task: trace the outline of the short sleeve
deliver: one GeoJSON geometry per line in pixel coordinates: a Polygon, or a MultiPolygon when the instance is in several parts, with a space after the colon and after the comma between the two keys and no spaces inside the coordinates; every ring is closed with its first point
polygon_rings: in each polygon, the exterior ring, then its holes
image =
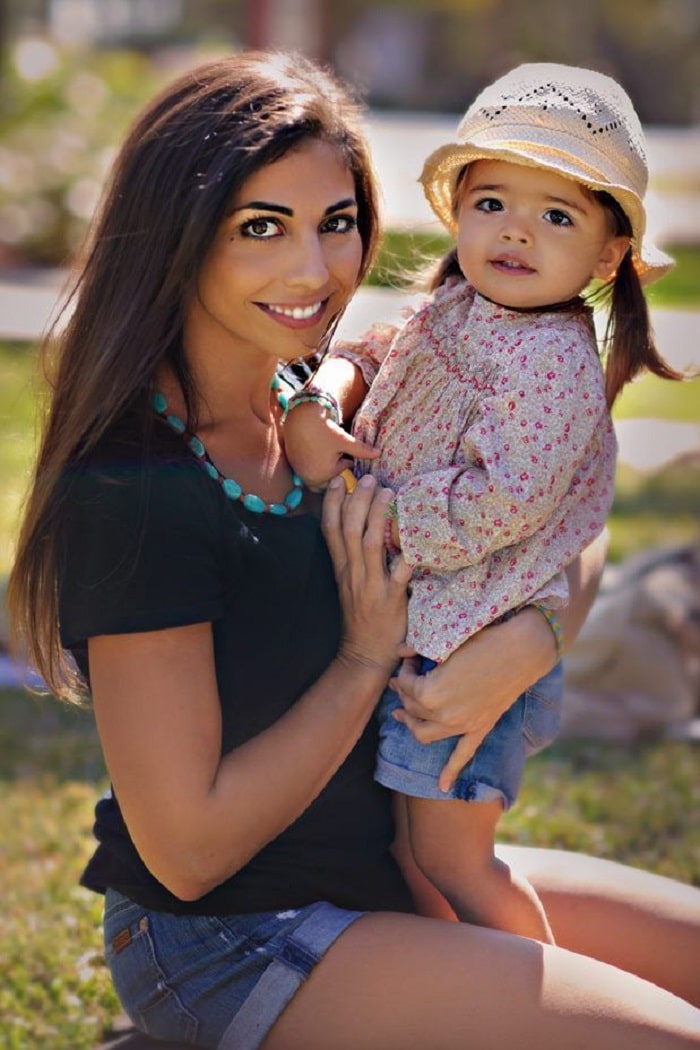
{"type": "Polygon", "coordinates": [[[105,462],[84,467],[67,482],[66,505],[61,534],[62,557],[59,578],[59,614],[62,644],[69,649],[96,635],[145,631],[214,620],[223,614],[224,594],[217,538],[220,532],[215,489],[195,462],[184,461],[124,466],[105,462]]]}

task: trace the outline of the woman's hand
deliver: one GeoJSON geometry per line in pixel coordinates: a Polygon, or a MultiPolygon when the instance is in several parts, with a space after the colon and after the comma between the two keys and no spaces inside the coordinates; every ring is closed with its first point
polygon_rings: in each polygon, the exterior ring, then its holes
{"type": "MultiPolygon", "coordinates": [[[[393,716],[406,725],[421,744],[457,735],[461,737],[441,775],[440,786],[445,791],[500,717],[530,685],[552,669],[556,661],[556,643],[550,627],[540,612],[530,606],[505,622],[486,628],[469,639],[445,661],[426,675],[419,676],[410,650],[402,649],[403,665],[391,683],[405,706],[393,716]]],[[[604,531],[566,570],[569,587],[569,604],[558,613],[566,646],[573,644],[595,597],[606,560],[608,536],[604,531]]]]}
{"type": "Polygon", "coordinates": [[[555,652],[550,629],[539,612],[525,609],[522,614],[502,624],[484,629],[469,639],[444,662],[426,674],[418,675],[415,659],[404,658],[400,671],[390,682],[404,705],[393,716],[408,727],[419,742],[428,743],[454,736],[460,737],[440,777],[440,788],[448,791],[456,777],[501,716],[534,681],[554,665],[555,652]],[[513,653],[512,659],[504,659],[504,653],[513,653]],[[541,632],[539,620],[543,622],[546,630],[541,632]]]}
{"type": "Polygon", "coordinates": [[[335,569],[343,615],[343,635],[339,656],[343,660],[384,669],[387,677],[396,665],[406,629],[407,597],[410,570],[402,558],[396,560],[390,572],[387,568],[384,544],[385,517],[388,505],[393,497],[391,490],[378,488],[375,479],[366,474],[360,481],[352,494],[347,493],[342,479],[336,477],[331,481],[323,505],[323,530],[335,569]]]}

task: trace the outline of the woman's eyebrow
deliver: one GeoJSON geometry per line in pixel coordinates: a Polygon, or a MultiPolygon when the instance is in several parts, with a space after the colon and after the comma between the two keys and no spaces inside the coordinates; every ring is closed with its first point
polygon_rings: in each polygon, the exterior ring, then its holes
{"type": "MultiPolygon", "coordinates": [[[[294,215],[293,209],[283,205],[270,202],[260,201],[253,200],[241,205],[233,210],[235,212],[246,210],[257,210],[273,212],[290,217],[294,215]]],[[[323,214],[326,216],[340,210],[355,206],[357,201],[353,198],[346,198],[327,207],[323,214]]]]}

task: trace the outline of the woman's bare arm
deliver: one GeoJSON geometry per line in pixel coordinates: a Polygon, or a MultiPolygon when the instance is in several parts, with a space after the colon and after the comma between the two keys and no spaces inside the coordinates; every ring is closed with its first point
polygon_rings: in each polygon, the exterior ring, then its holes
{"type": "MultiPolygon", "coordinates": [[[[396,716],[409,727],[418,740],[425,743],[455,735],[468,734],[474,750],[501,715],[522,692],[551,669],[556,661],[556,647],[552,630],[540,612],[530,606],[507,621],[487,628],[472,637],[451,655],[449,659],[427,675],[419,677],[411,660],[405,660],[399,675],[393,681],[405,707],[396,716]]],[[[593,603],[604,567],[608,544],[607,534],[602,534],[567,569],[571,597],[568,606],[557,613],[562,626],[565,648],[573,643],[593,603]]]]}

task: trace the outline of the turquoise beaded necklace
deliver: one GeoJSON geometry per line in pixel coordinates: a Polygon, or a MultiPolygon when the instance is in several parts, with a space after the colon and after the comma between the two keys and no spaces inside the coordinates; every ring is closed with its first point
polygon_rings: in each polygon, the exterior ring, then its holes
{"type": "MultiPolygon", "coordinates": [[[[249,511],[260,514],[267,513],[278,516],[283,516],[299,507],[303,496],[303,482],[296,473],[292,472],[293,488],[286,495],[281,503],[269,503],[254,493],[246,493],[234,479],[226,477],[221,473],[211,459],[201,439],[187,429],[185,422],[179,417],[170,411],[166,398],[161,392],[155,391],[152,396],[152,405],[155,411],[171,428],[175,432],[181,436],[208,475],[219,484],[227,497],[233,501],[241,502],[249,511]]],[[[286,408],[287,398],[280,386],[279,378],[274,376],[272,388],[282,409],[286,408]]]]}

